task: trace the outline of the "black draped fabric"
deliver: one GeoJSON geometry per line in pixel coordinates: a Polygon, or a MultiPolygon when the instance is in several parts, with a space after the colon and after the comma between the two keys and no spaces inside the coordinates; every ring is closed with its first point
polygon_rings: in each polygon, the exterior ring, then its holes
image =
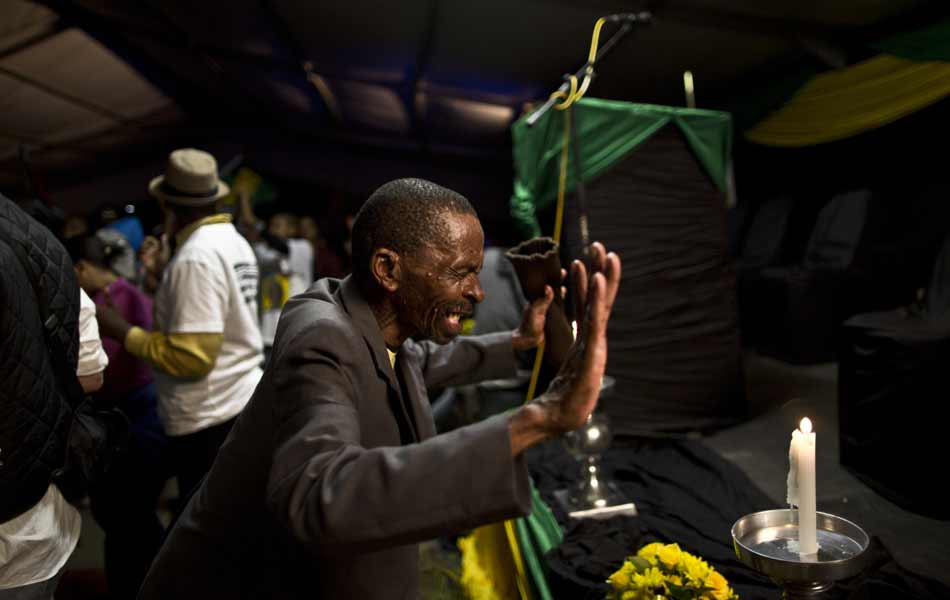
{"type": "Polygon", "coordinates": [[[649,542],[678,543],[682,549],[705,559],[725,576],[743,598],[779,598],[778,594],[768,580],[741,564],[732,550],[731,527],[737,519],[748,513],[775,508],[774,504],[735,467],[698,443],[687,441],[617,439],[602,461],[605,472],[613,478],[628,498],[636,502],[640,517],[616,517],[605,520],[569,520],[554,499],[553,492],[577,480],[581,468],[559,443],[549,443],[530,451],[528,458],[533,480],[565,530],[564,542],[546,556],[554,598],[603,598],[606,578],[619,568],[625,558],[649,542]]]}
{"type": "MultiPolygon", "coordinates": [[[[655,431],[709,429],[733,423],[743,417],[746,409],[738,335],[734,265],[728,249],[725,197],[706,174],[676,126],[665,127],[587,187],[591,240],[600,240],[623,259],[623,277],[609,327],[609,351],[608,374],[616,378],[617,391],[604,405],[616,431],[633,434],[655,431]]],[[[578,256],[576,198],[569,198],[564,234],[565,247],[572,257],[578,256]]]]}
{"type": "MultiPolygon", "coordinates": [[[[731,539],[731,527],[738,518],[753,512],[778,507],[736,467],[697,441],[618,438],[603,459],[604,470],[630,499],[637,502],[639,517],[619,517],[603,520],[570,520],[554,499],[553,492],[576,481],[581,469],[558,441],[529,450],[528,461],[535,484],[565,530],[564,542],[545,556],[551,590],[554,598],[601,599],[607,589],[606,578],[620,567],[624,559],[649,542],[678,543],[683,550],[704,558],[723,575],[743,600],[779,600],[779,587],[741,563],[735,556],[731,539]]],[[[872,553],[869,569],[862,576],[837,584],[829,594],[828,600],[889,600],[914,599],[927,600],[950,597],[950,588],[901,568],[876,538],[868,551],[872,553]]]]}

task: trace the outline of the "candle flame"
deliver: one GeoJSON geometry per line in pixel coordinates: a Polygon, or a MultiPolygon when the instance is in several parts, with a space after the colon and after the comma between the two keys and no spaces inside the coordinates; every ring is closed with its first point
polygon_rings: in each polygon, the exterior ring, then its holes
{"type": "Polygon", "coordinates": [[[800,425],[800,429],[803,433],[807,434],[812,432],[812,423],[808,417],[806,417],[801,420],[800,425]]]}

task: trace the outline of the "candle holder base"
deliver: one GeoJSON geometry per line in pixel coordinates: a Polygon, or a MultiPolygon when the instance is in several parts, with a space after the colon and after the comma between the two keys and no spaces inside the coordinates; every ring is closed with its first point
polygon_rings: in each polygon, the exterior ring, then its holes
{"type": "Polygon", "coordinates": [[[601,482],[603,486],[600,497],[588,502],[580,500],[577,494],[572,494],[571,490],[565,489],[555,490],[554,495],[557,502],[570,518],[578,519],[583,518],[604,519],[616,516],[638,516],[636,504],[627,500],[612,482],[601,482]]]}
{"type": "Polygon", "coordinates": [[[732,537],[736,554],[742,562],[776,582],[783,589],[783,598],[790,600],[818,599],[836,581],[858,575],[866,566],[869,537],[859,526],[841,517],[821,512],[817,513],[818,553],[802,556],[798,551],[798,511],[794,509],[779,509],[750,514],[741,518],[732,527],[732,537]]]}

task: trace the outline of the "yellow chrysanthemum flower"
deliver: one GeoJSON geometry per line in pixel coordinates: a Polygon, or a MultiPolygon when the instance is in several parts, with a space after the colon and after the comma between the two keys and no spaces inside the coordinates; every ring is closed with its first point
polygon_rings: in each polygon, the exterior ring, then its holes
{"type": "Polygon", "coordinates": [[[644,589],[651,589],[660,588],[665,589],[665,576],[658,568],[652,567],[641,573],[633,574],[633,581],[635,586],[644,589]]]}
{"type": "Polygon", "coordinates": [[[657,553],[659,559],[666,567],[673,568],[679,563],[682,552],[678,544],[673,544],[665,545],[660,548],[657,553]]]}
{"type": "Polygon", "coordinates": [[[655,542],[645,546],[638,551],[637,555],[650,561],[652,565],[657,565],[657,555],[664,544],[655,542]]]}
{"type": "Polygon", "coordinates": [[[718,572],[713,570],[709,575],[707,579],[707,583],[712,589],[712,595],[715,600],[728,600],[732,597],[733,593],[724,577],[718,572]]]}
{"type": "Polygon", "coordinates": [[[703,560],[684,551],[676,544],[653,543],[641,548],[635,556],[628,557],[620,569],[609,577],[608,581],[613,591],[607,596],[612,600],[665,600],[673,590],[678,597],[686,597],[696,600],[738,600],[738,596],[728,585],[726,579],[703,560]]]}
{"type": "Polygon", "coordinates": [[[680,563],[680,568],[686,575],[693,585],[700,588],[706,580],[711,570],[709,566],[706,562],[687,553],[683,553],[680,563]]]}
{"type": "Polygon", "coordinates": [[[619,591],[629,587],[631,580],[631,575],[634,571],[632,565],[626,561],[622,567],[608,578],[608,582],[612,585],[615,590],[619,591]]]}

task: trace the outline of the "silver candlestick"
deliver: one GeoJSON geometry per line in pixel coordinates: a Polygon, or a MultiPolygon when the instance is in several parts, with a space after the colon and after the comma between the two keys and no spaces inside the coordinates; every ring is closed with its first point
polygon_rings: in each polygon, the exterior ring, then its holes
{"type": "MultiPolygon", "coordinates": [[[[606,518],[620,514],[635,516],[637,512],[635,504],[627,500],[615,484],[604,476],[600,467],[601,454],[609,448],[612,438],[608,417],[602,413],[595,412],[588,416],[586,423],[576,430],[564,435],[563,441],[568,450],[581,465],[581,475],[578,482],[569,488],[555,491],[555,497],[571,518],[606,518]]],[[[604,375],[598,402],[602,401],[612,390],[615,379],[604,375]]]]}
{"type": "Polygon", "coordinates": [[[806,600],[818,598],[837,581],[857,575],[866,568],[869,537],[859,526],[841,517],[821,512],[817,513],[818,554],[802,555],[798,552],[799,533],[797,509],[779,509],[755,513],[742,517],[732,526],[732,536],[736,554],[742,562],[776,582],[783,590],[785,600],[806,600]]]}

